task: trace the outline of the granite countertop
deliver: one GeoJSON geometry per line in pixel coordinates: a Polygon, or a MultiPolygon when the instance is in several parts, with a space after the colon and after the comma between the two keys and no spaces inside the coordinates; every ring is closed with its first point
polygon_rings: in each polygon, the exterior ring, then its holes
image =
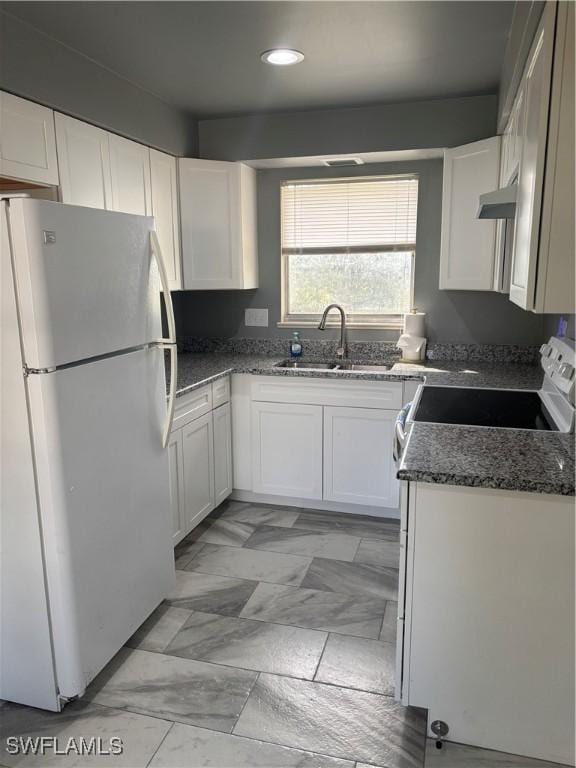
{"type": "MultiPolygon", "coordinates": [[[[274,356],[209,352],[205,353],[180,353],[178,357],[179,366],[177,390],[177,397],[231,373],[237,373],[294,377],[342,379],[375,380],[426,380],[430,383],[449,386],[493,387],[500,388],[539,389],[542,382],[542,369],[533,365],[481,362],[435,361],[424,364],[402,363],[393,359],[386,361],[391,367],[389,371],[381,372],[342,371],[299,369],[284,369],[274,367],[285,358],[274,356]]],[[[376,363],[374,359],[362,361],[356,357],[355,362],[376,363]]]]}
{"type": "Polygon", "coordinates": [[[452,485],[523,491],[571,496],[575,494],[574,474],[575,470],[574,435],[553,432],[477,427],[424,423],[415,423],[412,427],[398,473],[399,479],[452,485]]]}
{"type": "MultiPolygon", "coordinates": [[[[564,495],[574,495],[574,436],[559,433],[435,424],[417,423],[412,425],[398,475],[400,479],[424,482],[564,495]]],[[[542,386],[543,371],[539,366],[515,363],[458,361],[429,361],[424,364],[402,363],[393,358],[386,361],[391,367],[389,371],[374,372],[283,369],[274,367],[286,357],[261,354],[206,353],[180,353],[177,395],[181,395],[231,373],[317,378],[373,380],[413,380],[446,386],[507,388],[537,390],[542,386]]],[[[373,363],[378,361],[371,359],[362,362],[373,363]]]]}

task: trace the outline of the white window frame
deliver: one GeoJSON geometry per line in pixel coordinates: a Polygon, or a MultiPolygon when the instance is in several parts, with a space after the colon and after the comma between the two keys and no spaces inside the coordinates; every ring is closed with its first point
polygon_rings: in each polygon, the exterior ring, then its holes
{"type": "MultiPolygon", "coordinates": [[[[288,313],[289,301],[289,258],[290,254],[285,252],[282,246],[283,218],[284,213],[282,203],[282,182],[279,189],[280,220],[281,294],[281,320],[277,323],[277,327],[286,328],[312,328],[317,327],[321,319],[321,314],[292,314],[288,313]]],[[[379,314],[375,315],[346,313],[347,328],[366,329],[397,330],[403,327],[404,314],[379,314]]],[[[411,252],[410,306],[414,307],[414,287],[416,243],[396,244],[379,249],[378,253],[393,252],[411,252]]],[[[337,312],[329,313],[326,327],[340,327],[340,318],[337,312]]],[[[339,182],[349,177],[340,178],[306,179],[301,181],[307,183],[326,183],[330,181],[339,182]]],[[[383,173],[376,176],[351,177],[368,181],[387,177],[383,173]]],[[[356,248],[348,252],[366,253],[368,249],[356,248]]],[[[418,179],[418,175],[410,173],[400,176],[418,179]]],[[[289,179],[285,183],[296,184],[300,181],[289,179]]],[[[389,174],[389,178],[398,178],[399,174],[389,174]]],[[[333,253],[335,249],[327,248],[326,252],[333,253]]]]}

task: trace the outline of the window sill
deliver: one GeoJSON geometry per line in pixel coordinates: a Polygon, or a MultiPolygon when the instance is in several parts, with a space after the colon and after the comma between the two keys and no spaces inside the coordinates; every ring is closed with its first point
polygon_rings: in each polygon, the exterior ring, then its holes
{"type": "MultiPolygon", "coordinates": [[[[376,323],[374,322],[347,322],[346,327],[350,330],[389,330],[402,331],[403,324],[391,321],[389,322],[376,323]]],[[[304,328],[318,328],[319,321],[300,320],[291,320],[287,321],[280,321],[275,325],[279,328],[291,328],[295,329],[304,328]]],[[[337,320],[336,322],[327,322],[326,328],[340,329],[340,324],[337,320]]]]}

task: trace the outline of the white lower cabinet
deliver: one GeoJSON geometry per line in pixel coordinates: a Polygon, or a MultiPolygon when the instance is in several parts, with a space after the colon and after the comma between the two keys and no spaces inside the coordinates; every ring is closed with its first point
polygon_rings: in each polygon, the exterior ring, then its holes
{"type": "Polygon", "coordinates": [[[212,413],[213,418],[214,472],[214,492],[215,506],[217,506],[229,496],[232,491],[232,448],[231,415],[230,402],[215,409],[212,413]]]}
{"type": "Polygon", "coordinates": [[[184,536],[185,527],[184,514],[184,474],[182,448],[182,430],[176,430],[171,434],[167,448],[169,459],[170,487],[170,507],[172,515],[172,520],[173,540],[175,544],[184,536]]]}
{"type": "Polygon", "coordinates": [[[307,499],[322,499],[322,443],[323,419],[321,406],[286,403],[252,402],[252,432],[253,488],[257,493],[307,499]]]}
{"type": "MultiPolygon", "coordinates": [[[[306,379],[299,380],[254,375],[247,386],[236,378],[233,389],[235,435],[234,474],[235,488],[243,493],[263,497],[283,497],[282,503],[292,504],[301,501],[322,501],[321,508],[345,511],[361,507],[368,513],[394,514],[399,502],[399,488],[392,451],[396,416],[404,401],[403,384],[395,381],[357,381],[306,379]],[[249,429],[251,434],[248,441],[242,434],[249,429]],[[251,477],[247,469],[251,460],[251,477]]],[[[414,394],[412,389],[405,396],[414,394]]]]}
{"type": "Polygon", "coordinates": [[[428,724],[438,719],[449,725],[447,740],[574,766],[574,509],[573,498],[543,494],[418,483],[409,483],[409,504],[403,504],[402,539],[408,543],[399,586],[398,674],[396,696],[404,704],[428,709],[428,724]]]}
{"type": "MultiPolygon", "coordinates": [[[[174,421],[175,427],[171,434],[167,450],[169,455],[171,505],[173,525],[173,540],[175,545],[232,492],[232,442],[230,402],[225,403],[212,410],[213,386],[220,392],[222,388],[221,382],[215,382],[178,399],[174,421]]],[[[224,388],[229,392],[229,384],[224,388]]]]}
{"type": "Polygon", "coordinates": [[[396,411],[345,407],[324,407],[324,483],[323,498],[329,501],[395,508],[398,504],[399,484],[396,478],[392,450],[396,411]]]}
{"type": "Polygon", "coordinates": [[[208,514],[214,507],[214,439],[212,414],[209,413],[186,425],[182,430],[184,481],[184,521],[186,530],[190,530],[208,514]]]}

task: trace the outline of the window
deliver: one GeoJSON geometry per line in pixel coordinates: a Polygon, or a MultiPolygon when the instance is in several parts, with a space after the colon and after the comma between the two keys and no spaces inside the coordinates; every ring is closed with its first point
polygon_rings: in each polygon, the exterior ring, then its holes
{"type": "Polygon", "coordinates": [[[282,232],[282,324],[317,324],[325,307],[332,302],[340,303],[346,309],[350,326],[397,327],[401,325],[402,315],[411,310],[413,301],[413,276],[416,235],[418,184],[417,176],[358,177],[345,179],[284,182],[281,188],[282,232]]]}

